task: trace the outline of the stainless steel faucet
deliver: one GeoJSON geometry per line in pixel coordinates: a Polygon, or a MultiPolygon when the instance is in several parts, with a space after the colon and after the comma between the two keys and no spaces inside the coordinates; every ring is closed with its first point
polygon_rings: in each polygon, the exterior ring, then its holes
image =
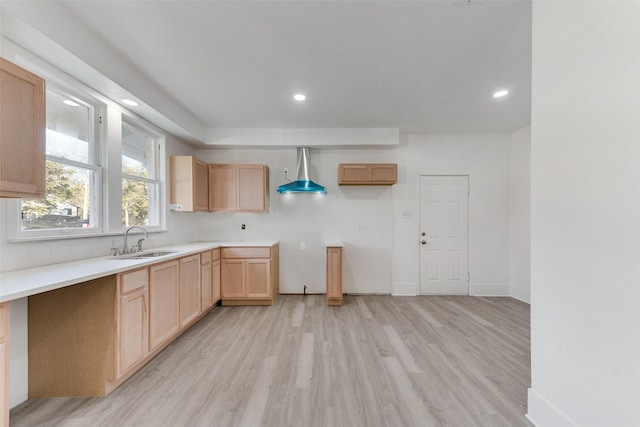
{"type": "Polygon", "coordinates": [[[124,236],[124,248],[121,254],[133,253],[137,252],[142,251],[142,243],[148,236],[147,231],[143,227],[137,226],[131,226],[125,231],[124,236]],[[139,239],[137,245],[130,248],[128,246],[128,235],[131,230],[136,228],[142,230],[144,233],[144,238],[139,239]]]}

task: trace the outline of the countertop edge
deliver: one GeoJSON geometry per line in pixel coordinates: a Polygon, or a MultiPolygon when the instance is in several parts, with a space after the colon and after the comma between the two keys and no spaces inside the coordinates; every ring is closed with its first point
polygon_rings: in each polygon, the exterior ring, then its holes
{"type": "Polygon", "coordinates": [[[95,279],[108,276],[158,263],[180,258],[205,251],[223,247],[272,247],[278,245],[279,241],[214,241],[212,242],[191,242],[146,249],[144,252],[157,251],[174,251],[176,253],[154,258],[132,260],[111,258],[107,256],[86,259],[5,272],[0,273],[0,303],[11,301],[95,279]]]}

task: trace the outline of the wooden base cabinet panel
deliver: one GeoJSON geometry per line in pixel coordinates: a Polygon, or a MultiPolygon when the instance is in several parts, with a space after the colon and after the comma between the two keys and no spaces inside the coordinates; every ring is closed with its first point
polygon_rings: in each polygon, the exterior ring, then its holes
{"type": "Polygon", "coordinates": [[[150,315],[149,322],[150,350],[153,351],[179,332],[180,326],[179,262],[175,260],[150,266],[150,276],[149,297],[150,315]]]}
{"type": "MultiPolygon", "coordinates": [[[[175,338],[204,314],[201,310],[200,288],[201,254],[189,256],[144,267],[31,296],[28,300],[28,327],[29,398],[88,396],[103,396],[110,393],[160,352],[175,338]],[[181,295],[183,303],[182,319],[185,326],[181,328],[181,295]]],[[[2,319],[5,305],[0,305],[0,332],[2,319]]],[[[0,348],[4,341],[0,333],[0,348]]],[[[205,251],[205,259],[211,252],[205,251]]]]}
{"type": "Polygon", "coordinates": [[[221,298],[221,260],[219,259],[212,262],[212,283],[213,303],[216,304],[221,298]]]}
{"type": "Polygon", "coordinates": [[[212,272],[211,251],[201,254],[200,274],[201,292],[201,312],[204,312],[213,306],[213,281],[212,272]]]}
{"type": "Polygon", "coordinates": [[[236,247],[222,248],[221,255],[221,296],[223,305],[272,305],[279,293],[279,244],[271,247],[236,247]]]}
{"type": "Polygon", "coordinates": [[[270,271],[271,259],[245,259],[246,283],[246,297],[251,298],[268,298],[271,294],[271,276],[270,271]]]}
{"type": "Polygon", "coordinates": [[[2,373],[2,377],[0,379],[0,427],[9,427],[9,303],[0,304],[0,369],[2,373]]]}
{"type": "Polygon", "coordinates": [[[124,273],[118,275],[119,290],[118,305],[118,347],[117,351],[118,377],[123,375],[149,354],[149,321],[148,306],[149,302],[148,293],[148,269],[144,268],[135,271],[124,273]]]}
{"type": "Polygon", "coordinates": [[[183,328],[197,319],[201,311],[201,293],[200,270],[200,254],[190,256],[179,259],[180,265],[180,328],[183,328]]]}
{"type": "Polygon", "coordinates": [[[28,390],[29,398],[38,398],[68,396],[102,396],[108,393],[107,381],[116,379],[116,342],[117,320],[115,303],[117,299],[117,277],[114,275],[28,297],[28,390]]]}
{"type": "Polygon", "coordinates": [[[245,262],[241,259],[222,259],[221,264],[221,296],[223,300],[227,298],[241,298],[245,297],[245,262]]]}
{"type": "Polygon", "coordinates": [[[342,247],[327,247],[326,260],[326,277],[327,283],[326,296],[328,305],[341,305],[343,300],[342,279],[342,247]]]}

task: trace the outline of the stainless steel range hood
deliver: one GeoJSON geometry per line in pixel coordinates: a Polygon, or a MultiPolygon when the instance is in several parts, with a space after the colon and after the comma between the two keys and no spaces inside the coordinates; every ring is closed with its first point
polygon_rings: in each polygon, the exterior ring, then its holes
{"type": "Polygon", "coordinates": [[[279,186],[277,191],[280,193],[306,193],[327,194],[325,187],[315,183],[310,178],[310,166],[309,147],[297,147],[297,180],[280,186],[279,186]]]}

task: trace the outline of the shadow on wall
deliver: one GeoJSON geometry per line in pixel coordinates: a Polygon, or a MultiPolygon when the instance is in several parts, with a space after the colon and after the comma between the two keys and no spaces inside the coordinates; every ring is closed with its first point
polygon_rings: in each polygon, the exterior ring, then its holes
{"type": "Polygon", "coordinates": [[[376,200],[388,198],[388,195],[391,190],[391,186],[345,186],[343,185],[338,187],[340,192],[344,195],[345,199],[350,200],[376,200]]]}

